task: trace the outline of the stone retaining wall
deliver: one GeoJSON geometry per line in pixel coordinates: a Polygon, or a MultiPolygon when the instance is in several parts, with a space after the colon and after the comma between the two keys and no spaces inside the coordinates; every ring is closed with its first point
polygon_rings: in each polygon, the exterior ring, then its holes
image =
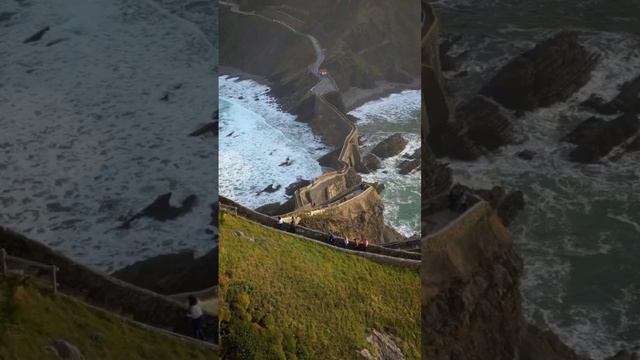
{"type": "MultiPolygon", "coordinates": [[[[172,331],[184,335],[191,336],[191,330],[186,317],[186,305],[148,290],[134,286],[114,278],[106,274],[77,263],[61,254],[36,241],[27,238],[13,231],[0,227],[0,248],[4,248],[9,255],[15,256],[42,263],[55,265],[59,268],[57,280],[60,291],[79,298],[93,305],[148,325],[172,331]]],[[[217,315],[205,314],[205,331],[207,339],[217,342],[217,315]]]]}
{"type": "MultiPolygon", "coordinates": [[[[226,208],[230,211],[238,215],[265,226],[276,229],[277,221],[276,219],[245,207],[227,198],[220,196],[219,201],[222,209],[226,208]]],[[[370,244],[366,254],[374,254],[406,260],[419,261],[421,255],[413,252],[393,249],[389,249],[379,246],[370,244]]],[[[328,234],[301,226],[296,226],[296,234],[303,238],[318,241],[326,244],[329,238],[328,234]]],[[[345,248],[334,247],[335,249],[346,250],[345,248]]],[[[359,251],[352,251],[355,253],[362,253],[359,251]]]]}

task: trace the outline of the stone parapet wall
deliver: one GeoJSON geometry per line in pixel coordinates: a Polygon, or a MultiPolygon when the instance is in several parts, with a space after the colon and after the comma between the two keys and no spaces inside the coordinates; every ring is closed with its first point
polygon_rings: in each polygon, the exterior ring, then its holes
{"type": "MultiPolygon", "coordinates": [[[[59,287],[59,291],[79,298],[90,304],[154,327],[165,329],[184,335],[191,336],[191,330],[186,317],[186,305],[170,298],[136,286],[123,282],[108,275],[80,264],[36,241],[27,238],[13,231],[0,227],[0,248],[4,248],[9,255],[58,267],[57,280],[59,287]]],[[[217,315],[205,314],[205,330],[207,338],[217,342],[217,315]]]]}

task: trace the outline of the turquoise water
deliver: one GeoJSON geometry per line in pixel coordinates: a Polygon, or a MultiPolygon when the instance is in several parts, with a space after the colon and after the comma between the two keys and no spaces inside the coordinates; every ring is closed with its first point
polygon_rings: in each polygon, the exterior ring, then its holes
{"type": "Polygon", "coordinates": [[[359,119],[357,124],[359,134],[365,138],[367,142],[361,150],[362,155],[367,154],[376,144],[395,133],[401,133],[408,143],[404,151],[397,156],[383,160],[381,169],[371,174],[362,176],[366,181],[383,183],[385,188],[382,194],[385,206],[385,221],[407,237],[420,232],[420,201],[421,197],[420,188],[421,175],[419,169],[407,175],[399,175],[397,165],[404,160],[402,156],[411,154],[420,147],[420,90],[408,90],[369,102],[349,113],[359,119]]]}

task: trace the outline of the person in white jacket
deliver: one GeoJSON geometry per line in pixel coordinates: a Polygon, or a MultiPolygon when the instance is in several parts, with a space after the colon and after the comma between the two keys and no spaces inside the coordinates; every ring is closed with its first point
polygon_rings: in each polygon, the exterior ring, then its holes
{"type": "Polygon", "coordinates": [[[187,316],[190,318],[193,332],[195,337],[199,339],[204,340],[204,322],[203,313],[200,302],[195,296],[189,295],[188,299],[189,305],[187,316]]]}

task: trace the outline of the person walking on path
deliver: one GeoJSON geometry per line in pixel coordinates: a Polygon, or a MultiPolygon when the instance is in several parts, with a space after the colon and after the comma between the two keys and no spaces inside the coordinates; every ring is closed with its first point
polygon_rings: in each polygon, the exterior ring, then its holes
{"type": "Polygon", "coordinates": [[[368,251],[367,250],[369,243],[368,239],[365,239],[364,242],[364,251],[368,251]]]}
{"type": "Polygon", "coordinates": [[[204,322],[203,313],[200,302],[194,295],[189,295],[188,300],[189,306],[187,316],[190,319],[193,333],[195,337],[201,340],[204,340],[204,322]]]}
{"type": "Polygon", "coordinates": [[[329,243],[334,246],[336,241],[336,238],[331,232],[329,238],[329,243]]]}
{"type": "Polygon", "coordinates": [[[277,229],[281,230],[283,229],[283,225],[284,221],[283,221],[282,217],[278,216],[277,225],[277,229]]]}
{"type": "Polygon", "coordinates": [[[289,226],[289,232],[295,234],[296,232],[296,224],[295,217],[292,217],[292,219],[289,226]]]}

